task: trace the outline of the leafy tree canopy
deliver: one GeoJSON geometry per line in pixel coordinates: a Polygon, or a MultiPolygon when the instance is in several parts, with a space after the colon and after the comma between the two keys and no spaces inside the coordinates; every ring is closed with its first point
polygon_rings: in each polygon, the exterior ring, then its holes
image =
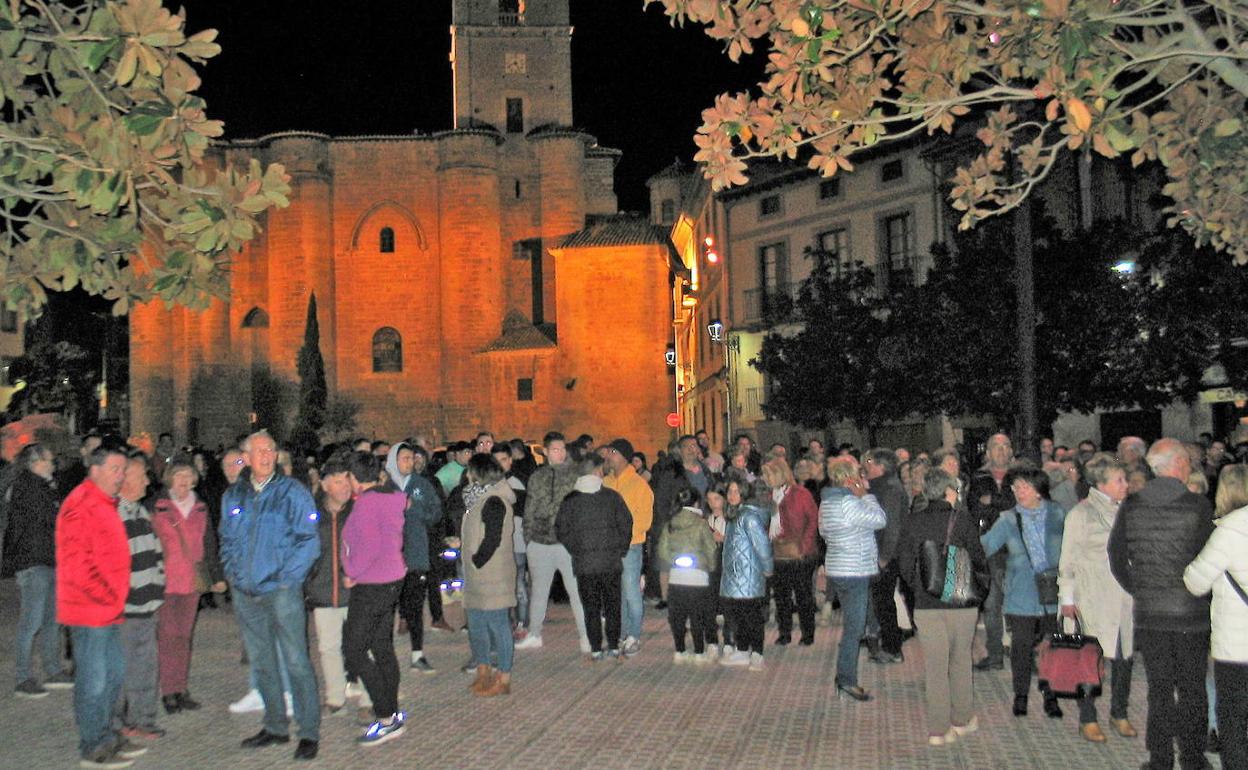
{"type": "Polygon", "coordinates": [[[1017,206],[1066,151],[1089,147],[1105,157],[1128,155],[1134,164],[1158,160],[1169,174],[1170,226],[1180,225],[1198,241],[1233,253],[1239,263],[1248,262],[1248,141],[1244,129],[1248,92],[1248,9],[1242,2],[1171,0],[645,0],[661,4],[674,23],[705,23],[708,36],[723,41],[733,61],[762,43],[770,50],[766,74],[757,94],[723,94],[703,114],[696,157],[717,189],[745,182],[748,158],[775,155],[797,156],[799,147],[810,146],[809,165],[828,176],[853,168],[851,157],[864,148],[920,133],[953,132],[957,120],[973,113],[986,116],[977,132],[984,151],[956,172],[951,197],[964,229],[1017,206]]]}
{"type": "Polygon", "coordinates": [[[264,168],[254,159],[239,169],[206,157],[212,139],[222,134],[222,123],[207,118],[204,100],[195,94],[201,82],[193,67],[220,53],[214,29],[187,35],[183,13],[172,14],[157,0],[5,0],[0,5],[0,255],[5,269],[0,299],[35,312],[46,302],[46,290],[82,289],[112,300],[115,314],[124,314],[132,304],[156,298],[198,308],[227,293],[230,258],[257,232],[257,216],[270,207],[287,205],[288,177],[280,164],[264,168]]]}
{"type": "MultiPolygon", "coordinates": [[[[1017,411],[1015,300],[1009,277],[1011,264],[999,256],[1013,240],[1008,227],[988,226],[958,237],[956,257],[938,251],[925,284],[878,293],[870,270],[861,267],[840,269],[816,251],[810,277],[785,320],[790,323],[767,335],[755,364],[773,387],[765,407],[769,415],[808,427],[823,427],[844,419],[865,427],[910,416],[986,414],[1007,425],[1017,411]]],[[[1236,343],[1248,336],[1248,319],[1239,308],[1248,287],[1248,276],[1209,247],[1191,249],[1190,241],[1172,231],[1143,240],[1114,225],[1064,238],[1047,221],[1036,225],[1037,399],[1040,422],[1051,423],[1059,412],[1131,408],[1152,409],[1197,396],[1205,369],[1220,362],[1233,382],[1248,376],[1248,356],[1236,343]],[[1137,254],[1134,273],[1115,270],[1114,256],[1133,243],[1137,254]]]]}

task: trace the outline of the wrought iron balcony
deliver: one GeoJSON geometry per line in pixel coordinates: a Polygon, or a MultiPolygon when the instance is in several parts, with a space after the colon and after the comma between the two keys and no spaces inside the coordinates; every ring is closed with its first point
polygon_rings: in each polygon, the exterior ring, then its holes
{"type": "Polygon", "coordinates": [[[785,283],[748,289],[744,292],[744,323],[762,323],[771,324],[780,323],[788,319],[793,313],[794,301],[800,288],[800,283],[785,283]]]}

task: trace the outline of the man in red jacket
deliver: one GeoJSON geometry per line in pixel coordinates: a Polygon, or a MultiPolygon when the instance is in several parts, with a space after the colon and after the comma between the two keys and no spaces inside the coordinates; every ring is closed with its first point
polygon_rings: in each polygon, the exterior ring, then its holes
{"type": "Polygon", "coordinates": [[[122,486],[127,460],[123,446],[106,441],[87,456],[88,477],[68,494],[59,511],[56,524],[57,586],[57,620],[71,630],[75,656],[74,711],[80,737],[79,746],[83,767],[124,768],[147,749],[127,743],[110,727],[110,716],[124,679],[125,659],[119,638],[129,586],[131,561],[128,540],[117,507],[117,497],[122,486]]]}

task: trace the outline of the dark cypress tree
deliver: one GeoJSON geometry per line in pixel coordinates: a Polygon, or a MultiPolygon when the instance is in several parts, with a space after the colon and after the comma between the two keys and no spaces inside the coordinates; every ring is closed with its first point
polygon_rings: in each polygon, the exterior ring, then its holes
{"type": "Polygon", "coordinates": [[[324,363],[319,344],[319,327],[316,298],[314,292],[309,299],[305,329],[305,340],[297,355],[297,372],[300,378],[299,408],[295,426],[289,439],[292,447],[304,452],[313,451],[319,446],[319,431],[324,423],[328,397],[324,363]]]}

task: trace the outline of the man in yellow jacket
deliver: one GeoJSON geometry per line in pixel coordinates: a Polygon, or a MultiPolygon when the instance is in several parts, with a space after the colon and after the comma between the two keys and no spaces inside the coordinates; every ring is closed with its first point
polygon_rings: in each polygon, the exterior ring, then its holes
{"type": "Polygon", "coordinates": [[[636,654],[639,650],[644,608],[640,581],[646,535],[652,524],[654,495],[646,481],[642,479],[631,464],[634,451],[630,442],[623,438],[617,438],[604,448],[606,462],[610,469],[610,474],[604,481],[604,486],[614,490],[622,496],[632,516],[632,538],[628,553],[622,561],[623,567],[621,579],[623,640],[622,651],[626,656],[636,654]]]}

